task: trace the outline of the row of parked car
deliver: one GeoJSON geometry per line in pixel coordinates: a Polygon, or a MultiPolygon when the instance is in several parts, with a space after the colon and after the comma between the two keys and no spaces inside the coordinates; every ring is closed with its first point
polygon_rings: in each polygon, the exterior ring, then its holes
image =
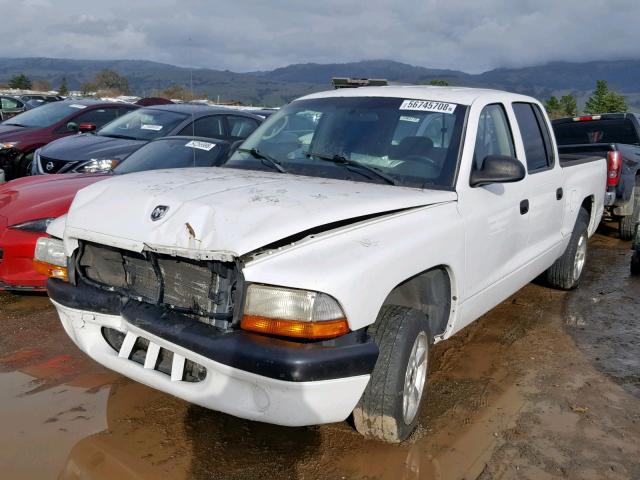
{"type": "Polygon", "coordinates": [[[44,104],[63,100],[64,98],[58,95],[48,94],[34,94],[10,95],[0,94],[0,120],[3,121],[25,111],[44,105],[44,104]]]}
{"type": "MultiPolygon", "coordinates": [[[[79,348],[105,366],[141,382],[200,405],[249,419],[294,426],[341,421],[351,415],[360,434],[392,443],[406,439],[418,425],[432,344],[446,340],[535,278],[543,276],[551,287],[567,290],[579,287],[588,255],[588,241],[605,213],[622,221],[636,196],[637,166],[616,151],[559,153],[557,137],[541,103],[531,97],[489,90],[408,86],[346,89],[314,94],[293,101],[259,126],[263,117],[250,113],[184,105],[137,108],[119,114],[99,129],[85,119],[58,118],[56,126],[75,122],[78,132],[35,150],[30,161],[23,151],[18,174],[32,172],[32,177],[15,179],[0,189],[0,247],[4,252],[0,276],[6,287],[46,288],[67,333],[79,348]]],[[[609,118],[571,119],[568,125],[602,130],[609,118]]],[[[593,144],[604,136],[588,132],[585,142],[593,144]]],[[[18,116],[8,122],[26,128],[18,116]]]]}
{"type": "Polygon", "coordinates": [[[268,110],[246,111],[187,104],[172,104],[143,107],[119,103],[108,103],[91,100],[68,100],[49,104],[14,117],[0,124],[0,163],[11,181],[0,188],[0,289],[25,290],[43,290],[46,277],[34,271],[31,262],[36,241],[53,219],[65,213],[78,190],[112,175],[151,169],[221,165],[232,149],[238,146],[272,112],[268,110]]]}

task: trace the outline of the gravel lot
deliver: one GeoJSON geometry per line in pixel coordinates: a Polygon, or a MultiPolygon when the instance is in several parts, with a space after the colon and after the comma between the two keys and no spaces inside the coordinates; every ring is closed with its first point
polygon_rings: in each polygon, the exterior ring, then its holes
{"type": "Polygon", "coordinates": [[[107,479],[208,478],[463,479],[639,479],[640,471],[640,278],[629,278],[629,244],[617,240],[606,228],[592,239],[586,276],[580,289],[566,294],[533,283],[452,339],[434,348],[428,391],[428,407],[422,412],[421,427],[409,441],[395,447],[361,439],[348,423],[294,429],[249,422],[197,407],[133,382],[100,367],[77,350],[64,333],[46,296],[0,294],[0,462],[3,479],[107,479]]]}

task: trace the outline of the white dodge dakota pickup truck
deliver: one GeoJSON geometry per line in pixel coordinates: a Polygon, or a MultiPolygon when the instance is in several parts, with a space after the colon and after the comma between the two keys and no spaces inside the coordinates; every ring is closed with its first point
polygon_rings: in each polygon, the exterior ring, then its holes
{"type": "Polygon", "coordinates": [[[366,87],[313,94],[291,102],[256,130],[223,167],[144,172],[103,181],[79,191],[66,218],[55,221],[37,245],[35,263],[49,274],[48,291],[69,337],[90,357],[121,374],[194,403],[240,417],[294,427],[340,421],[352,414],[358,432],[393,443],[407,439],[417,424],[424,395],[430,346],[451,336],[543,273],[551,286],[569,290],[578,286],[586,259],[588,240],[602,217],[607,165],[603,158],[560,159],[545,110],[531,97],[490,90],[432,87],[366,87]]]}

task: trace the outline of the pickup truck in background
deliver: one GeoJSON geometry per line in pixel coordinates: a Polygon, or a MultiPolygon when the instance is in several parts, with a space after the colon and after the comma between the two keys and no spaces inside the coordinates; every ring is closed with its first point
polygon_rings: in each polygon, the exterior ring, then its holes
{"type": "Polygon", "coordinates": [[[343,421],[352,413],[356,429],[365,436],[396,443],[407,438],[417,425],[423,401],[431,344],[446,340],[544,272],[549,285],[563,289],[577,288],[586,262],[589,236],[595,232],[603,212],[607,167],[605,158],[559,159],[549,119],[540,103],[531,97],[490,90],[422,86],[343,89],[306,96],[281,109],[255,131],[223,167],[135,173],[99,182],[79,191],[67,215],[54,221],[36,247],[35,261],[50,277],[46,287],[66,331],[78,347],[101,364],[145,384],[206,407],[249,419],[291,426],[343,421]]]}
{"type": "Polygon", "coordinates": [[[600,156],[608,158],[607,192],[605,198],[606,214],[619,222],[620,239],[631,240],[635,232],[635,226],[640,220],[640,116],[632,113],[611,113],[613,114],[589,115],[558,119],[552,122],[560,154],[568,154],[577,158],[581,156],[600,156]]]}

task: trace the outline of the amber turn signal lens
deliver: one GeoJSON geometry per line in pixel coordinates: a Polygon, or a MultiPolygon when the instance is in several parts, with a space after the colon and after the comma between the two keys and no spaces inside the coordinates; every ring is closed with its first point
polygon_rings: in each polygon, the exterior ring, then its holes
{"type": "Polygon", "coordinates": [[[346,318],[315,322],[284,320],[268,318],[259,316],[245,315],[242,319],[241,324],[241,328],[245,330],[263,334],[296,338],[312,339],[316,340],[334,338],[345,334],[350,331],[346,318]]]}
{"type": "Polygon", "coordinates": [[[33,260],[33,266],[35,271],[49,278],[54,278],[62,280],[68,282],[68,268],[59,266],[51,264],[37,260],[33,260]]]}

